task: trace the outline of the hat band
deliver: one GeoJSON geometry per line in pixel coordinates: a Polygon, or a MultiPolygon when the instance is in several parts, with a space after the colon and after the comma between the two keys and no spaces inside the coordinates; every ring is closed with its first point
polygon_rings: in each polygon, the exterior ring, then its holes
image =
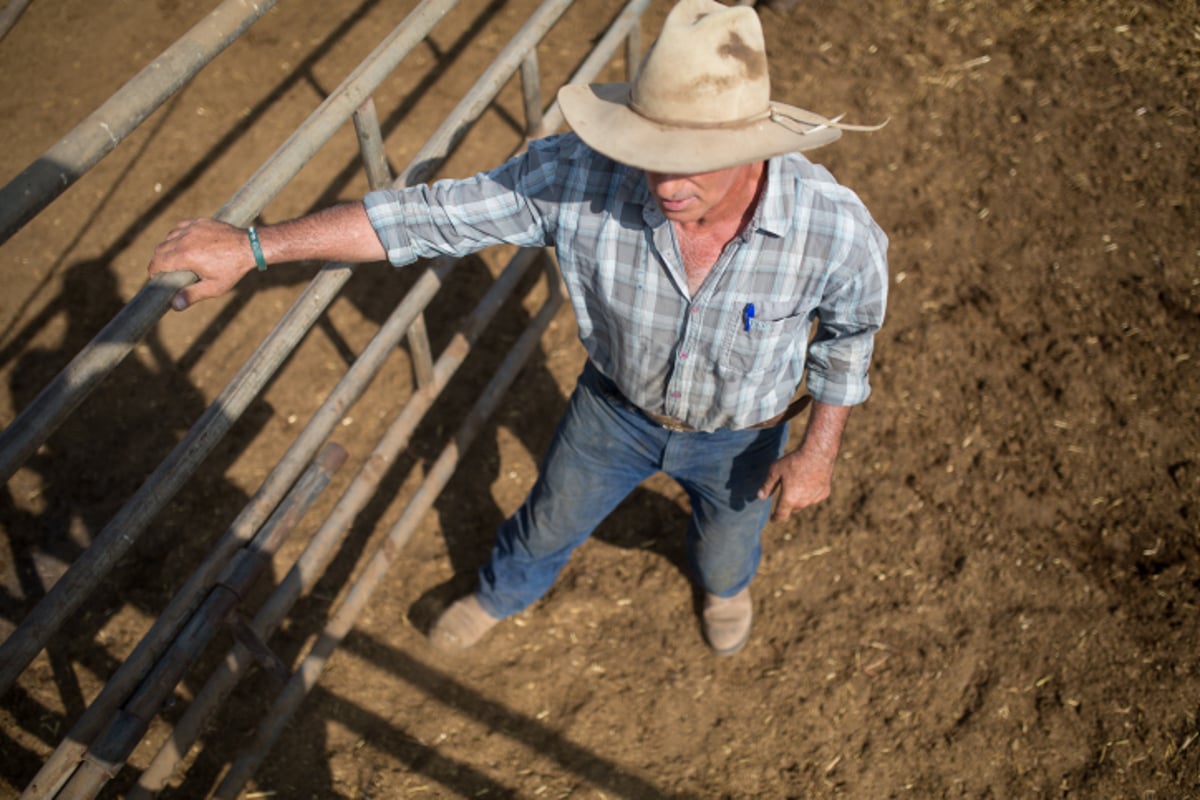
{"type": "Polygon", "coordinates": [[[754,115],[736,120],[720,122],[700,122],[675,120],[659,117],[649,113],[630,96],[628,103],[629,109],[646,120],[661,125],[691,130],[720,130],[739,129],[768,119],[795,134],[803,136],[815,133],[828,128],[851,131],[876,131],[885,126],[887,122],[877,125],[855,125],[842,123],[843,114],[833,118],[807,118],[785,111],[773,104],[764,111],[754,115]]]}
{"type": "Polygon", "coordinates": [[[714,130],[742,128],[752,124],[773,117],[773,110],[769,108],[755,115],[736,120],[720,122],[705,122],[683,121],[658,117],[647,112],[631,96],[628,102],[628,106],[632,111],[650,122],[667,126],[697,130],[714,130]]]}

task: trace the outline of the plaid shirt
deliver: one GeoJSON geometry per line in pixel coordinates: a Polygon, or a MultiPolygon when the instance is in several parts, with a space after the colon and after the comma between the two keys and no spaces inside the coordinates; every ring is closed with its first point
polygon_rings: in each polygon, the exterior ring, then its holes
{"type": "Polygon", "coordinates": [[[883,320],[887,286],[886,237],[855,194],[837,183],[828,172],[796,153],[769,159],[767,184],[751,222],[726,248],[695,296],[691,296],[673,228],[654,202],[642,171],[618,164],[588,148],[572,133],[534,141],[526,153],[474,178],[369,193],[365,207],[392,264],[404,265],[426,256],[469,254],[496,243],[555,247],[586,351],[595,365],[630,401],[647,411],[674,417],[700,430],[749,427],[784,412],[808,368],[807,388],[816,401],[834,405],[855,405],[869,396],[868,368],[875,334],[883,320]]]}

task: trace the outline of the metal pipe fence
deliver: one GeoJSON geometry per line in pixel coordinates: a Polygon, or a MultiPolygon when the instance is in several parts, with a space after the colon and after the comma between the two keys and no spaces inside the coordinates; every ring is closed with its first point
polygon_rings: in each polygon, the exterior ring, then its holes
{"type": "MultiPolygon", "coordinates": [[[[143,798],[158,793],[249,663],[257,659],[279,674],[287,669],[264,643],[296,601],[313,587],[343,543],[353,519],[363,509],[502,304],[511,296],[541,251],[519,251],[435,359],[425,329],[424,312],[457,263],[449,258],[428,265],[291,445],[251,499],[61,741],[21,797],[94,797],[116,775],[178,681],[221,623],[232,625],[238,642],[181,719],[130,795],[143,798]],[[236,610],[264,563],[328,479],[333,463],[314,455],[405,337],[415,377],[414,392],[251,624],[236,610]]],[[[225,204],[215,217],[241,226],[252,220],[346,122],[353,121],[370,186],[408,186],[431,178],[510,80],[520,75],[526,138],[548,134],[563,123],[556,104],[544,107],[536,49],[574,0],[544,0],[393,182],[388,168],[373,93],[453,6],[456,0],[422,0],[225,204]]],[[[350,265],[328,264],[321,270],[191,429],[0,647],[0,695],[9,690],[35,656],[99,586],[287,360],[351,276],[350,265]]],[[[258,766],[401,549],[451,477],[463,454],[537,345],[540,337],[564,301],[553,260],[546,256],[546,298],[393,527],[288,684],[255,744],[237,760],[216,795],[233,797],[258,766]]],[[[174,293],[196,279],[189,273],[173,273],[152,279],[0,436],[0,478],[7,480],[163,316],[174,293]]],[[[181,40],[159,58],[153,91],[140,74],[98,111],[108,121],[119,107],[122,130],[104,150],[78,129],[70,138],[89,155],[76,157],[70,181],[90,167],[163,100],[275,3],[227,0],[204,22],[206,37],[218,40],[200,54],[181,40]],[[232,14],[237,5],[251,9],[240,16],[232,14]]],[[[639,45],[638,23],[650,0],[633,0],[615,19],[570,79],[591,81],[624,43],[631,73],[639,45]]],[[[37,190],[10,221],[0,214],[0,241],[54,198],[49,190],[37,190]]]]}
{"type": "MultiPolygon", "coordinates": [[[[524,275],[536,251],[523,251],[509,266],[449,343],[433,369],[431,383],[417,391],[393,421],[321,527],[254,619],[251,629],[261,638],[267,638],[298,599],[312,589],[347,536],[352,522],[372,498],[386,472],[408,445],[418,424],[456,372],[505,297],[510,294],[514,283],[524,275]]],[[[238,645],[229,654],[173,729],[171,736],[142,775],[129,797],[147,797],[160,790],[199,735],[205,722],[234,687],[253,658],[248,646],[238,645]]]]}
{"type": "MultiPolygon", "coordinates": [[[[147,66],[67,135],[0,190],[0,245],[8,239],[111,151],[159,106],[185,85],[203,68],[276,4],[278,0],[226,0],[147,66]]],[[[19,14],[24,6],[15,3],[9,8],[19,14]]]]}
{"type": "MultiPolygon", "coordinates": [[[[153,517],[177,493],[289,355],[351,276],[348,265],[330,265],[319,274],[276,328],[180,444],[97,537],[90,548],[53,587],[12,636],[0,646],[0,694],[6,692],[21,671],[142,534],[153,517]]],[[[196,280],[192,273],[167,273],[155,276],[0,436],[0,477],[6,480],[21,462],[26,459],[111,371],[116,367],[166,311],[175,292],[196,280]]],[[[215,216],[234,224],[247,224],[316,151],[359,107],[366,82],[373,88],[388,75],[378,68],[382,62],[394,68],[457,0],[424,0],[334,93],[301,126],[304,136],[293,134],[215,216]]],[[[413,163],[438,158],[427,145],[413,163]]]]}
{"type": "MultiPolygon", "coordinates": [[[[245,225],[255,218],[312,157],[357,110],[455,4],[458,0],[423,0],[269,158],[213,217],[237,225],[245,225]]],[[[188,273],[168,273],[153,277],[112,321],[106,326],[0,435],[0,481],[7,481],[14,472],[118,365],[166,312],[173,295],[196,279],[188,273]]],[[[5,690],[7,675],[0,671],[0,694],[5,690]]],[[[328,286],[333,297],[340,287],[328,286]]]]}

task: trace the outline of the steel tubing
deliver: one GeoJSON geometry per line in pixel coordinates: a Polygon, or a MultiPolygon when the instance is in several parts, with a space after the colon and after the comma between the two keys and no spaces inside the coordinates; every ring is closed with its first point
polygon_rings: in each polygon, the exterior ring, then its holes
{"type": "MultiPolygon", "coordinates": [[[[0,647],[0,694],[7,690],[54,632],[68,619],[136,540],[163,506],[176,494],[202,460],[238,418],[349,277],[350,267],[334,264],[321,272],[183,439],[0,647]]],[[[231,552],[250,538],[275,507],[316,450],[317,443],[304,459],[282,461],[198,570],[168,606],[36,776],[26,792],[57,783],[152,664],[194,608],[200,594],[208,589],[231,552]]]]}
{"type": "MultiPolygon", "coordinates": [[[[150,519],[173,497],[299,341],[349,277],[347,265],[329,265],[314,280],[214,404],[208,408],[183,441],[159,467],[0,648],[0,696],[6,693],[29,662],[144,530],[150,519]],[[286,352],[275,345],[286,345],[286,352]]],[[[111,355],[99,336],[72,361],[90,363],[101,355],[120,356],[106,359],[107,370],[88,369],[93,384],[110,371],[166,310],[173,292],[196,279],[190,272],[163,274],[148,282],[129,305],[136,306],[136,324],[114,320],[104,330],[120,343],[111,355]]],[[[225,219],[242,218],[244,206],[258,195],[247,194],[246,187],[221,209],[225,219]]],[[[67,396],[56,398],[54,415],[59,423],[84,397],[71,393],[69,380],[62,381],[68,386],[67,396]]],[[[421,10],[427,15],[451,6],[455,0],[426,0],[402,23],[402,28],[421,10]]],[[[276,155],[286,152],[291,159],[303,142],[294,133],[276,155]]],[[[430,156],[428,143],[413,159],[414,164],[430,156]]],[[[266,180],[271,174],[260,169],[251,180],[266,180]]],[[[368,59],[382,58],[378,47],[368,59]]],[[[394,34],[387,42],[407,41],[394,34]]],[[[41,443],[51,428],[39,431],[41,443]]],[[[358,107],[351,106],[342,121],[358,107]]],[[[324,104],[314,115],[330,107],[324,104]]],[[[362,65],[354,76],[364,74],[362,65]]]]}
{"type": "Polygon", "coordinates": [[[31,0],[11,0],[0,14],[0,40],[8,33],[19,18],[21,14],[25,11],[31,0]]]}
{"type": "Polygon", "coordinates": [[[277,0],[226,0],[142,70],[66,136],[0,190],[0,243],[4,242],[105,156],[156,109],[264,14],[276,4],[277,0]]]}
{"type": "MultiPolygon", "coordinates": [[[[382,135],[374,102],[369,97],[352,116],[369,185],[372,190],[386,188],[392,184],[393,177],[387,162],[382,135]]],[[[407,333],[407,339],[417,385],[421,387],[428,385],[432,378],[432,356],[424,315],[419,313],[414,319],[407,333]]]]}
{"type": "Polygon", "coordinates": [[[201,461],[230,428],[336,294],[336,290],[349,278],[350,266],[334,264],[323,270],[223,391],[182,440],[9,637],[0,646],[0,695],[4,694],[53,633],[75,611],[143,531],[151,519],[184,484],[201,461]]]}
{"type": "Polygon", "coordinates": [[[385,188],[391,185],[393,179],[387,160],[383,137],[374,100],[369,96],[353,114],[352,118],[369,187],[373,189],[385,188]]]}
{"type": "MultiPolygon", "coordinates": [[[[120,363],[166,311],[173,293],[195,281],[196,276],[185,273],[155,276],[74,359],[0,435],[0,484],[6,481],[84,399],[120,363]]],[[[366,97],[425,36],[458,0],[424,0],[309,117],[214,216],[232,224],[243,225],[252,220],[313,155],[359,107],[366,97]]],[[[0,189],[0,220],[8,202],[0,189]]],[[[243,3],[248,0],[226,0],[226,5],[243,3]]],[[[5,686],[0,680],[0,695],[5,686]]]]}
{"type": "MultiPolygon", "coordinates": [[[[542,250],[521,250],[513,259],[451,340],[434,366],[432,383],[414,394],[389,427],[306,549],[259,611],[250,628],[262,639],[269,637],[299,597],[311,590],[326,568],[336,548],[340,547],[354,520],[374,495],[380,482],[397,457],[408,445],[413,431],[465,359],[484,329],[542,250]]],[[[159,792],[201,733],[209,717],[233,689],[252,656],[244,646],[239,645],[233,648],[174,727],[172,734],[156,755],[128,796],[129,800],[146,800],[159,792]]]]}
{"type": "Polygon", "coordinates": [[[262,209],[363,104],[370,95],[414,48],[423,42],[431,30],[456,4],[458,0],[423,0],[318,107],[253,175],[217,214],[217,218],[249,220],[262,209]]]}
{"type": "MultiPolygon", "coordinates": [[[[650,0],[631,0],[592,49],[586,59],[569,79],[567,83],[588,83],[593,81],[627,37],[637,37],[641,17],[649,4],[650,0]]],[[[545,114],[542,128],[538,135],[544,136],[553,133],[563,124],[564,118],[556,100],[545,114]]],[[[632,46],[627,46],[627,60],[632,46]]]]}
{"type": "MultiPolygon", "coordinates": [[[[491,95],[481,105],[477,98],[474,103],[467,102],[472,98],[465,98],[463,104],[462,102],[456,110],[456,113],[445,123],[440,131],[445,131],[449,129],[451,125],[459,125],[458,119],[471,115],[476,118],[480,114],[488,101],[498,92],[502,85],[503,81],[494,84],[494,89],[489,89],[491,95]]],[[[446,153],[452,148],[453,144],[457,139],[458,132],[454,131],[449,135],[435,141],[431,140],[422,151],[414,160],[415,164],[427,165],[431,163],[431,159],[422,157],[427,156],[431,150],[443,158],[446,153]],[[448,143],[443,145],[441,141],[445,141],[448,143]]],[[[552,9],[557,3],[547,3],[539,11],[538,15],[535,15],[535,19],[531,19],[529,24],[522,30],[522,35],[533,36],[527,32],[533,27],[535,30],[538,25],[544,25],[544,27],[536,36],[540,37],[544,32],[557,18],[561,13],[561,9],[552,9]],[[548,7],[553,10],[547,10],[548,7]]],[[[156,320],[165,311],[166,305],[174,291],[189,282],[193,276],[183,275],[184,280],[178,285],[166,285],[158,287],[159,291],[160,301],[157,303],[157,307],[153,308],[151,314],[145,316],[151,316],[156,320]]],[[[126,339],[129,347],[131,347],[133,342],[140,338],[144,331],[148,329],[149,324],[146,324],[140,331],[131,335],[126,334],[123,338],[119,333],[117,333],[108,337],[111,341],[119,345],[122,338],[126,339]]],[[[205,418],[202,418],[193,429],[193,433],[197,433],[197,440],[203,439],[203,433],[210,430],[206,424],[201,424],[206,422],[205,418]]],[[[489,71],[489,76],[496,76],[503,75],[504,81],[512,74],[512,69],[505,65],[503,69],[494,69],[489,71]]],[[[238,197],[230,201],[223,210],[227,216],[232,214],[239,213],[238,202],[237,204],[238,197]]],[[[124,538],[127,542],[118,555],[123,554],[124,550],[128,547],[140,532],[140,530],[135,530],[124,538]]],[[[4,675],[0,673],[0,692],[7,688],[11,685],[11,680],[15,678],[15,673],[10,680],[4,675]],[[6,679],[10,682],[6,685],[3,683],[6,679]]],[[[343,277],[331,290],[329,299],[332,299],[332,295],[336,293],[337,289],[340,288],[341,282],[345,282],[343,277]]],[[[227,404],[223,406],[223,410],[227,412],[231,412],[235,410],[236,404],[227,404]]],[[[510,44],[510,48],[506,49],[505,53],[511,53],[520,52],[520,48],[516,48],[510,44]]],[[[150,513],[146,515],[146,522],[155,513],[157,513],[158,508],[154,508],[150,513]]],[[[528,55],[527,50],[524,63],[528,69],[530,63],[528,55]]],[[[301,335],[311,326],[312,321],[309,321],[303,328],[301,335]]],[[[0,660],[0,665],[7,667],[10,662],[0,660]]],[[[190,469],[180,470],[189,474],[194,469],[194,464],[190,469]]],[[[112,523],[105,529],[106,532],[111,530],[114,526],[112,523]]],[[[24,668],[24,664],[17,668],[16,675],[24,668]]],[[[213,441],[223,435],[224,431],[220,431],[213,441]]],[[[138,310],[139,306],[135,303],[130,304],[135,308],[131,310],[138,310]]],[[[177,278],[181,276],[163,276],[164,279],[171,278],[177,278]]],[[[75,385],[79,385],[80,381],[67,381],[75,385]]],[[[0,659],[2,659],[5,650],[0,649],[0,659]]],[[[12,644],[11,638],[10,641],[5,643],[5,648],[12,644]]],[[[254,359],[246,366],[248,367],[255,363],[256,359],[254,359]]],[[[114,327],[119,331],[124,329],[119,325],[114,327]]],[[[433,395],[428,396],[428,402],[432,402],[433,395]]],[[[143,311],[147,307],[144,303],[141,307],[143,311]]],[[[246,197],[247,195],[243,192],[239,197],[246,197]]],[[[209,448],[205,448],[205,455],[211,447],[209,444],[209,448]]],[[[203,458],[203,454],[196,460],[197,462],[203,458]]],[[[168,495],[173,495],[175,491],[170,491],[168,495]]],[[[141,669],[135,669],[134,672],[141,672],[141,669]]],[[[151,286],[149,283],[147,288],[157,288],[151,286]]],[[[241,528],[245,529],[247,525],[242,525],[241,528]]],[[[274,370],[273,368],[269,374],[273,374],[274,370]]],[[[153,483],[153,480],[147,482],[148,484],[153,483]]],[[[268,198],[263,199],[264,204],[268,198]]],[[[251,217],[253,213],[247,212],[251,217]]],[[[324,301],[327,306],[328,299],[324,301]]],[[[221,405],[219,402],[213,406],[221,405]]],[[[164,462],[164,467],[169,462],[164,462]]],[[[442,363],[439,359],[439,367],[442,363]]],[[[170,623],[166,627],[171,628],[170,623]]],[[[129,507],[127,505],[123,512],[129,507]]],[[[240,414],[240,409],[236,412],[240,414]]],[[[251,516],[256,516],[252,512],[251,516]]],[[[104,537],[104,532],[100,535],[104,537]]],[[[36,655],[36,650],[32,653],[36,655]]],[[[114,519],[115,524],[118,520],[114,519]]],[[[186,592],[180,593],[186,595],[186,592]]],[[[286,147],[280,149],[288,149],[286,147]]],[[[264,342],[264,346],[268,343],[264,342]]],[[[256,390],[253,394],[257,394],[256,390]]],[[[434,139],[437,139],[436,134],[434,139]]],[[[439,164],[441,159],[438,159],[439,164]]],[[[561,297],[558,301],[561,302],[561,297]]],[[[237,383],[237,378],[234,382],[237,383]]],[[[144,485],[143,489],[147,488],[144,485]]],[[[142,647],[139,644],[139,649],[142,647]]],[[[127,661],[127,666],[130,664],[127,661]]],[[[115,360],[119,361],[119,358],[115,360]]]]}
{"type": "Polygon", "coordinates": [[[445,447],[419,489],[344,600],[272,708],[250,747],[237,759],[213,795],[220,800],[233,800],[260,764],[304,698],[316,683],[330,657],[349,631],[390,567],[453,474],[461,456],[473,440],[537,345],[542,334],[563,302],[563,295],[553,290],[548,299],[514,346],[449,444],[445,447]]]}
{"type": "Polygon", "coordinates": [[[51,434],[125,357],[150,327],[163,316],[176,292],[190,284],[195,279],[188,273],[161,274],[147,282],[139,292],[53,380],[37,396],[0,434],[0,484],[5,483],[51,434]]]}
{"type": "Polygon", "coordinates": [[[521,62],[521,81],[525,119],[525,128],[524,133],[528,137],[540,130],[542,125],[542,99],[540,75],[536,49],[532,49],[521,62]]]}
{"type": "Polygon", "coordinates": [[[628,34],[624,39],[625,46],[626,80],[632,82],[635,78],[640,68],[641,56],[641,34],[640,25],[635,25],[630,30],[628,34]]]}
{"type": "Polygon", "coordinates": [[[544,0],[510,41],[427,141],[423,151],[429,153],[426,160],[414,158],[412,164],[403,176],[404,184],[410,185],[428,180],[439,165],[465,135],[471,125],[492,102],[510,78],[517,72],[528,55],[574,0],[544,0]]]}
{"type": "Polygon", "coordinates": [[[294,530],[346,459],[347,453],[339,444],[328,443],[255,537],[229,563],[220,580],[168,650],[103,734],[90,748],[87,756],[58,796],[62,800],[90,800],[119,772],[166,699],[265,570],[274,554],[294,530]]]}
{"type": "MultiPolygon", "coordinates": [[[[210,588],[229,556],[253,535],[324,440],[377,373],[415,315],[425,307],[455,265],[451,259],[440,259],[423,274],[305,427],[264,482],[259,491],[210,552],[202,564],[164,610],[143,639],[114,675],[42,768],[26,793],[32,798],[43,795],[27,793],[38,787],[57,784],[140,680],[191,613],[201,595],[210,588]]],[[[299,333],[306,332],[315,317],[299,333]]]]}
{"type": "MultiPolygon", "coordinates": [[[[235,387],[243,373],[257,367],[261,356],[268,351],[271,357],[261,366],[271,371],[256,388],[257,392],[337,293],[351,271],[346,265],[328,265],[314,280],[214,404],[193,427],[185,439],[160,466],[76,563],[88,558],[107,531],[111,532],[119,518],[125,531],[118,556],[110,558],[97,552],[77,571],[74,564],[0,648],[0,695],[4,694],[25,667],[74,609],[144,530],[149,521],[178,490],[236,418],[210,420],[210,414],[235,387]],[[202,432],[220,426],[220,432],[202,452],[184,447],[202,432]],[[143,494],[158,498],[155,506],[143,514],[129,509],[143,494]],[[286,351],[268,345],[276,335],[291,340],[286,351]],[[71,607],[56,597],[52,605],[51,596],[57,591],[66,594],[69,578],[71,607]],[[291,322],[299,308],[318,311],[291,322]],[[173,463],[169,471],[163,470],[181,451],[180,464],[173,463]],[[339,275],[336,283],[329,281],[328,275],[339,275]],[[37,626],[25,627],[32,616],[37,626]],[[157,491],[162,484],[170,482],[167,490],[157,491]]],[[[54,783],[70,767],[165,647],[208,586],[224,559],[261,524],[272,506],[266,503],[268,483],[275,486],[275,503],[290,483],[277,467],[256,497],[206,559],[205,566],[184,586],[77,724],[40,771],[34,783],[54,783]]],[[[417,311],[424,308],[452,263],[439,261],[444,267],[433,267],[417,281],[409,295],[424,296],[417,311]]],[[[319,444],[315,437],[306,440],[312,449],[302,461],[285,459],[279,465],[292,464],[291,481],[319,444]]],[[[414,157],[409,168],[430,158],[433,148],[427,143],[414,157]]],[[[190,277],[190,273],[168,273],[159,278],[190,277]]],[[[303,432],[289,451],[290,455],[305,436],[303,432]]],[[[326,419],[340,419],[340,415],[325,414],[326,419]]],[[[395,184],[404,185],[402,177],[395,184]]]]}

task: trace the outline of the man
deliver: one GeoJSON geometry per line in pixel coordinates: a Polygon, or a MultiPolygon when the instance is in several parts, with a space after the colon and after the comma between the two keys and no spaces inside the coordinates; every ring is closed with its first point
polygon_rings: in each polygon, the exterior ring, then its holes
{"type": "Polygon", "coordinates": [[[450,606],[429,632],[433,645],[447,652],[471,647],[498,622],[530,605],[548,591],[573,550],[644,478],[662,470],[681,482],[693,505],[686,541],[690,566],[705,596],[702,628],[716,653],[730,655],[745,646],[753,622],[749,586],[759,564],[761,535],[777,488],[776,521],[827,497],[848,410],[870,394],[866,373],[886,297],[886,238],[855,195],[795,152],[832,142],[848,126],[771,100],[761,28],[753,9],[704,0],[683,0],[671,12],[635,83],[563,87],[558,98],[574,133],[533,142],[525,154],[473,179],[368,194],[365,200],[255,232],[201,219],[180,224],[157,249],[149,271],[191,269],[201,280],[176,297],[176,309],[225,292],[258,262],[388,260],[397,265],[440,254],[466,254],[498,242],[555,247],[589,358],[527,500],[500,528],[475,592],[450,606]],[[806,369],[813,406],[800,446],[785,455],[787,420],[808,401],[791,402],[806,369]]]}

